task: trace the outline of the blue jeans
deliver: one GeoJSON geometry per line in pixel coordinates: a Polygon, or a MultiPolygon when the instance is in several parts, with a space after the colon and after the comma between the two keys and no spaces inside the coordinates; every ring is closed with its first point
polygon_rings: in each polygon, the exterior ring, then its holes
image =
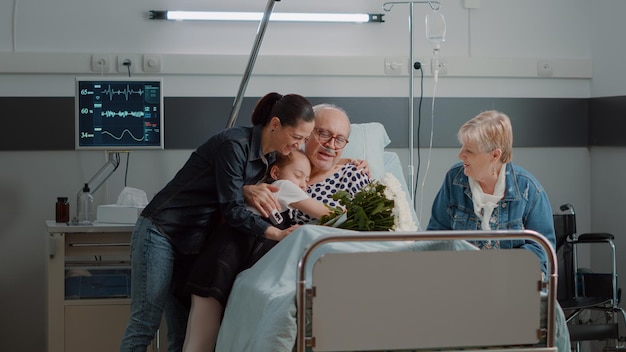
{"type": "Polygon", "coordinates": [[[172,281],[175,253],[168,239],[160,233],[155,225],[148,218],[140,217],[134,229],[131,240],[131,298],[130,317],[120,348],[120,352],[133,352],[138,351],[145,352],[147,347],[152,341],[158,329],[164,312],[168,331],[168,352],[177,352],[182,350],[188,315],[188,309],[175,298],[172,290],[172,281]]]}

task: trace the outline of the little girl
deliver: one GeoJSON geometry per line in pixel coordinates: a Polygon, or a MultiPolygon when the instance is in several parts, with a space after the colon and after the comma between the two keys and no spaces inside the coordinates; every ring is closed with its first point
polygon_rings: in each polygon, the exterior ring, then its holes
{"type": "MultiPolygon", "coordinates": [[[[279,188],[275,195],[281,206],[281,209],[275,211],[267,220],[277,227],[283,229],[296,224],[293,209],[298,210],[314,219],[318,219],[321,217],[330,213],[329,208],[321,202],[310,197],[306,191],[311,168],[309,159],[302,151],[298,150],[288,155],[282,155],[278,156],[275,162],[270,168],[269,177],[269,181],[273,180],[272,185],[279,188]]],[[[274,246],[278,242],[273,240],[263,238],[258,241],[251,254],[246,268],[250,267],[274,246]]],[[[249,206],[249,210],[256,214],[260,214],[257,209],[249,206]]]]}

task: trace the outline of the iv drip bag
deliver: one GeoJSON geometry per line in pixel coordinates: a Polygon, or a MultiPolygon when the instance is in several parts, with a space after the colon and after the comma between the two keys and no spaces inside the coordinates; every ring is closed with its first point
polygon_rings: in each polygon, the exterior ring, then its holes
{"type": "Polygon", "coordinates": [[[434,11],[426,15],[425,19],[426,31],[426,35],[428,39],[435,49],[439,49],[441,44],[445,41],[446,28],[446,24],[444,16],[438,11],[434,11]]]}

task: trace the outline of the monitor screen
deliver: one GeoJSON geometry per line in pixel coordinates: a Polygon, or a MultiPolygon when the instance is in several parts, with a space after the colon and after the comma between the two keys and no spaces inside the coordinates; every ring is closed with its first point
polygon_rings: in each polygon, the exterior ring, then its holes
{"type": "Polygon", "coordinates": [[[105,149],[109,150],[156,149],[163,149],[164,145],[163,120],[163,103],[162,78],[141,78],[89,77],[87,78],[76,78],[75,109],[76,143],[76,149],[105,149]]]}

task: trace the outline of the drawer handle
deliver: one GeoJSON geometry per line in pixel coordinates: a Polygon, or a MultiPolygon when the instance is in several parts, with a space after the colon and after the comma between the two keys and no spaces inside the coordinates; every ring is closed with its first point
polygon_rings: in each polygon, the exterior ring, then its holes
{"type": "Polygon", "coordinates": [[[130,243],[126,242],[127,243],[71,243],[70,242],[69,247],[122,247],[126,247],[130,246],[130,243]]]}

